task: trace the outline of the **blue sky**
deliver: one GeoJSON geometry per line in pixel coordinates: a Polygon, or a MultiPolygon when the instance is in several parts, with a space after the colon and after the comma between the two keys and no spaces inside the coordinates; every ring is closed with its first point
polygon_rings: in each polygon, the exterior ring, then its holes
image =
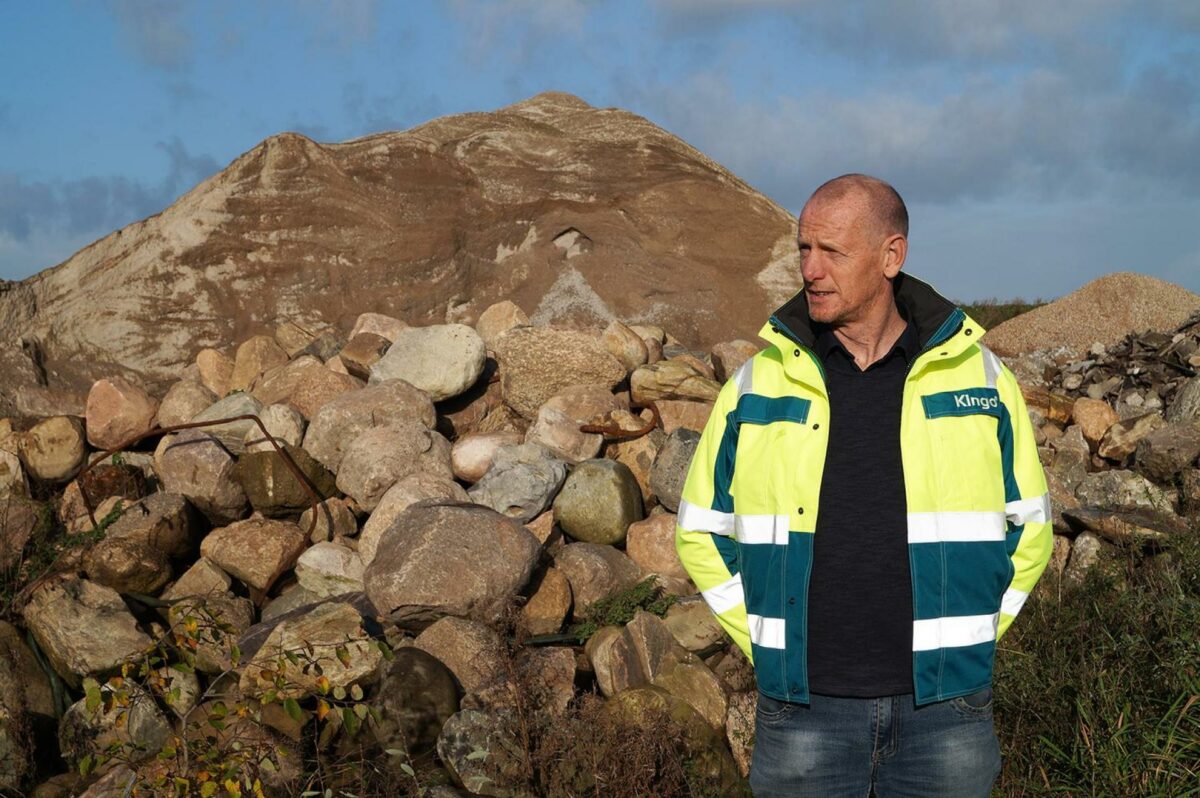
{"type": "Polygon", "coordinates": [[[598,106],[620,106],[639,113],[698,147],[794,213],[822,180],[847,171],[871,172],[893,182],[909,202],[912,221],[908,269],[957,299],[1057,297],[1111,270],[1134,270],[1200,289],[1200,2],[1111,0],[647,0],[641,3],[540,0],[374,2],[370,0],[25,2],[8,0],[0,10],[0,278],[19,279],[50,266],[114,229],[152,214],[268,136],[289,129],[326,143],[411,126],[443,114],[493,109],[546,90],[569,91],[598,106]]]}

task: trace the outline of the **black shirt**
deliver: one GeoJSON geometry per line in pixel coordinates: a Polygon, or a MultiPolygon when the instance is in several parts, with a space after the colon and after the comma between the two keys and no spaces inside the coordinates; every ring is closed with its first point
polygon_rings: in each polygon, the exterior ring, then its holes
{"type": "Polygon", "coordinates": [[[816,352],[824,364],[830,411],[829,440],[821,487],[808,598],[807,662],[812,693],[856,698],[912,693],[912,597],[907,545],[907,508],[900,448],[900,416],[903,387],[909,365],[919,352],[919,339],[911,320],[891,351],[863,371],[829,328],[816,324],[816,352]]]}

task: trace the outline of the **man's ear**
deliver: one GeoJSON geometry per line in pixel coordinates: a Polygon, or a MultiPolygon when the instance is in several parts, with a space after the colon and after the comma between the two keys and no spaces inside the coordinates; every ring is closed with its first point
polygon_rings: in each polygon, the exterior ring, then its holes
{"type": "Polygon", "coordinates": [[[883,245],[884,273],[888,279],[895,278],[900,271],[905,261],[907,253],[907,240],[903,235],[895,234],[885,240],[883,245]]]}

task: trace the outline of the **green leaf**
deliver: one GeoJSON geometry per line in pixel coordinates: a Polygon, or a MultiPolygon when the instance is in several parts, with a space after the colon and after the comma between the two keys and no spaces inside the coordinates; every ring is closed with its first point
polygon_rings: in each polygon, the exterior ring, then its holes
{"type": "Polygon", "coordinates": [[[211,780],[203,783],[200,788],[200,794],[201,798],[211,798],[216,792],[218,788],[216,781],[211,780]]]}
{"type": "Polygon", "coordinates": [[[359,717],[349,707],[345,707],[342,712],[343,723],[348,733],[352,736],[356,734],[360,724],[359,717]]]}
{"type": "Polygon", "coordinates": [[[351,685],[350,692],[351,698],[356,701],[360,701],[363,700],[364,694],[362,687],[357,684],[351,685]]]}
{"type": "Polygon", "coordinates": [[[413,768],[407,763],[401,763],[399,767],[406,774],[411,777],[415,776],[415,772],[413,768]]]}
{"type": "Polygon", "coordinates": [[[190,664],[186,662],[176,662],[171,664],[171,668],[184,673],[194,673],[195,671],[194,667],[190,664]]]}
{"type": "Polygon", "coordinates": [[[100,706],[102,698],[100,686],[95,679],[87,678],[83,683],[86,698],[85,707],[89,712],[93,712],[100,706]]]}
{"type": "Polygon", "coordinates": [[[335,699],[339,701],[345,700],[347,694],[343,685],[337,685],[333,687],[332,693],[335,699]]]}
{"type": "Polygon", "coordinates": [[[303,717],[302,709],[296,699],[292,698],[287,698],[283,703],[284,708],[290,717],[297,722],[301,722],[303,717]]]}
{"type": "Polygon", "coordinates": [[[236,643],[232,643],[230,648],[231,662],[235,669],[239,664],[242,655],[240,647],[236,643]]]}
{"type": "Polygon", "coordinates": [[[87,776],[92,769],[94,765],[93,757],[90,755],[86,755],[79,761],[78,768],[81,776],[87,776]]]}

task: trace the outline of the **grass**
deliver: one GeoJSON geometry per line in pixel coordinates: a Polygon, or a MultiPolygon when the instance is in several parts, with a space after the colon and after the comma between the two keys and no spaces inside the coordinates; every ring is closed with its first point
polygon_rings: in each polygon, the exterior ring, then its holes
{"type": "Polygon", "coordinates": [[[968,315],[986,329],[990,329],[1001,323],[1042,305],[1047,301],[1039,298],[1029,302],[1022,298],[1001,301],[995,298],[989,298],[970,302],[961,302],[957,303],[968,315]]]}
{"type": "Polygon", "coordinates": [[[1200,796],[1200,528],[1177,542],[1168,567],[1149,567],[1138,556],[1125,552],[1109,570],[1095,569],[1082,587],[1067,590],[1051,573],[1045,576],[1011,631],[1002,641],[996,662],[996,720],[1006,763],[996,793],[1005,796],[1200,796]]]}

